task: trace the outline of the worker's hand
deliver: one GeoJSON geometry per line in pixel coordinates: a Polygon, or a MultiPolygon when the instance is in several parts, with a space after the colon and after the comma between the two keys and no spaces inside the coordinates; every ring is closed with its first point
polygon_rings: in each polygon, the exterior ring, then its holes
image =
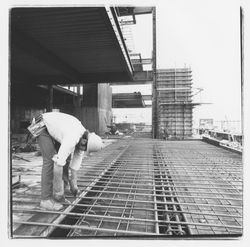
{"type": "Polygon", "coordinates": [[[64,195],[54,193],[54,197],[55,201],[60,202],[64,202],[65,198],[64,195]]]}
{"type": "Polygon", "coordinates": [[[71,193],[76,197],[80,194],[80,190],[78,189],[77,182],[77,170],[70,168],[70,172],[71,174],[69,182],[71,193]]]}
{"type": "Polygon", "coordinates": [[[71,193],[75,196],[73,197],[78,197],[80,194],[80,190],[77,188],[71,188],[71,193]]]}
{"type": "Polygon", "coordinates": [[[54,161],[54,165],[60,166],[64,166],[66,162],[65,160],[59,158],[58,154],[55,154],[52,159],[54,161]]]}

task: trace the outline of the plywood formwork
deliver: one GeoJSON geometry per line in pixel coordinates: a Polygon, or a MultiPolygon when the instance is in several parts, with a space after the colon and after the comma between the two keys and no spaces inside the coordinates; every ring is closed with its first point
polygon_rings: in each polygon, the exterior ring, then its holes
{"type": "Polygon", "coordinates": [[[159,134],[161,138],[167,131],[167,136],[171,138],[178,139],[183,139],[188,138],[192,136],[192,111],[193,107],[192,102],[192,91],[191,93],[192,79],[191,70],[187,68],[180,68],[176,69],[167,69],[157,70],[157,90],[158,100],[157,99],[158,124],[159,134]]]}

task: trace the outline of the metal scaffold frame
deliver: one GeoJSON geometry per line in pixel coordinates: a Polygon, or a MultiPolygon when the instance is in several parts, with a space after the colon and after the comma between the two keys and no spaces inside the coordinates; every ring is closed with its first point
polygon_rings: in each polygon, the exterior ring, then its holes
{"type": "Polygon", "coordinates": [[[186,139],[192,136],[192,114],[193,107],[198,104],[192,103],[192,76],[190,68],[175,68],[173,69],[161,69],[157,71],[157,105],[157,109],[159,136],[161,138],[182,139],[186,139]]]}

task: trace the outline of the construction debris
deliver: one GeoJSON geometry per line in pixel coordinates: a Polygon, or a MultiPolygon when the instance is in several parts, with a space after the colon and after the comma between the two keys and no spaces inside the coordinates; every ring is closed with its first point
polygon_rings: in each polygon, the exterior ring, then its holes
{"type": "Polygon", "coordinates": [[[23,160],[27,162],[30,162],[30,160],[28,160],[15,154],[14,154],[11,156],[15,159],[23,160]]]}

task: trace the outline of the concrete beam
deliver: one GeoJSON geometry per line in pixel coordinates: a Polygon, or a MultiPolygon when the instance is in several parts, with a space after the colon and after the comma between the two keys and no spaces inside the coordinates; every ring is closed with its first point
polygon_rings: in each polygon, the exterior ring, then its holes
{"type": "Polygon", "coordinates": [[[135,82],[139,82],[141,81],[146,82],[150,82],[150,84],[153,80],[153,72],[151,71],[137,71],[139,72],[134,72],[133,77],[133,81],[135,82]]]}
{"type": "Polygon", "coordinates": [[[131,59],[133,65],[134,64],[152,64],[152,59],[150,58],[146,58],[144,59],[131,59]]]}
{"type": "Polygon", "coordinates": [[[153,8],[154,7],[117,7],[119,15],[120,16],[126,16],[135,15],[148,14],[152,14],[153,8]]]}
{"type": "Polygon", "coordinates": [[[63,85],[76,85],[83,84],[104,83],[115,82],[114,85],[119,84],[127,84],[127,82],[131,79],[127,76],[127,72],[123,71],[122,72],[92,73],[81,73],[76,80],[68,76],[60,75],[50,75],[42,76],[44,75],[27,74],[26,72],[19,70],[15,68],[11,68],[11,80],[14,80],[16,84],[17,83],[27,83],[39,85],[54,85],[58,84],[63,85]],[[117,81],[121,81],[118,84],[117,81]],[[120,78],[125,78],[123,79],[120,78]]]}
{"type": "Polygon", "coordinates": [[[152,14],[153,10],[153,7],[135,7],[133,12],[134,12],[135,15],[146,14],[152,14]]]}

